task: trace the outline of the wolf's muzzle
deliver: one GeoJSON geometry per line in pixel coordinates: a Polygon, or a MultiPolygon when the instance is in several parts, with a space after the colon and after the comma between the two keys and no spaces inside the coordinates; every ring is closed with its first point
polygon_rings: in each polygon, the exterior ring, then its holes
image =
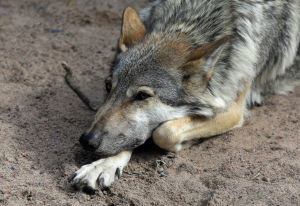
{"type": "Polygon", "coordinates": [[[84,149],[92,152],[96,151],[99,147],[101,143],[102,139],[100,138],[98,134],[92,133],[86,133],[86,132],[82,134],[79,140],[80,144],[82,145],[84,149]]]}

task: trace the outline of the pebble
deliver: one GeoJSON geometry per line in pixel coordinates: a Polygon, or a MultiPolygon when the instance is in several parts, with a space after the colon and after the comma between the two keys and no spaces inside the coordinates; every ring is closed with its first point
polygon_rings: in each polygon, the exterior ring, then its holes
{"type": "Polygon", "coordinates": [[[137,159],[137,163],[141,163],[141,158],[139,156],[137,159]]]}
{"type": "Polygon", "coordinates": [[[176,158],[176,155],[174,154],[169,154],[168,153],[167,158],[176,158]]]}
{"type": "Polygon", "coordinates": [[[267,133],[266,132],[266,137],[269,138],[271,137],[271,135],[267,133]]]}
{"type": "Polygon", "coordinates": [[[46,171],[41,171],[40,174],[44,174],[45,172],[46,171]]]}
{"type": "Polygon", "coordinates": [[[16,166],[12,166],[12,169],[15,170],[16,168],[16,166]]]}
{"type": "Polygon", "coordinates": [[[157,170],[159,171],[158,172],[159,174],[163,172],[164,170],[165,169],[161,168],[157,170]]]}
{"type": "Polygon", "coordinates": [[[207,172],[207,169],[202,170],[205,172],[207,172]]]}
{"type": "Polygon", "coordinates": [[[50,32],[53,33],[58,33],[62,30],[58,29],[51,29],[50,32]]]}
{"type": "Polygon", "coordinates": [[[167,177],[169,175],[165,173],[162,173],[161,172],[160,177],[167,177]]]}

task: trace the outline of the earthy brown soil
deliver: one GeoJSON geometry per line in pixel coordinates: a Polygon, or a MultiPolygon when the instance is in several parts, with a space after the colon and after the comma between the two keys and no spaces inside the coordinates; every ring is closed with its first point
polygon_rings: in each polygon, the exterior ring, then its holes
{"type": "Polygon", "coordinates": [[[60,66],[61,61],[67,61],[74,71],[73,81],[90,97],[95,105],[100,106],[104,89],[103,81],[108,73],[110,62],[113,58],[120,29],[122,10],[127,6],[131,6],[139,10],[148,4],[147,0],[138,1],[132,0],[73,0],[72,6],[68,7],[69,0],[55,0],[51,1],[33,0],[22,1],[14,0],[1,0],[0,5],[0,171],[0,205],[220,205],[300,205],[300,140],[299,136],[300,106],[300,88],[285,96],[279,95],[268,98],[262,106],[254,109],[243,127],[209,139],[189,149],[174,155],[157,148],[153,143],[149,142],[134,154],[122,177],[108,189],[89,195],[76,190],[66,179],[81,166],[96,159],[85,153],[77,142],[78,138],[85,129],[95,113],[88,109],[64,82],[65,70],[60,66]]]}

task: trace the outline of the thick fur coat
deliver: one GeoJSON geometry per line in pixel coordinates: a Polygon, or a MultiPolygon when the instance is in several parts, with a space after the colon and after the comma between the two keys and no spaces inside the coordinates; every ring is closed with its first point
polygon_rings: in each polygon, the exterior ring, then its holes
{"type": "MultiPolygon", "coordinates": [[[[226,109],[231,102],[236,98],[237,92],[242,90],[244,82],[249,79],[253,80],[251,88],[248,92],[246,102],[248,106],[261,104],[262,96],[270,94],[280,94],[291,90],[294,86],[300,82],[300,53],[299,49],[300,33],[300,4],[298,0],[284,1],[252,0],[248,1],[232,0],[225,1],[221,0],[205,0],[201,1],[193,0],[157,0],[149,7],[140,13],[141,19],[147,30],[147,35],[162,35],[166,39],[171,38],[178,33],[185,33],[191,48],[194,49],[204,44],[218,40],[228,35],[232,36],[228,46],[224,49],[219,60],[215,66],[213,74],[201,101],[202,103],[214,108],[226,109]]],[[[207,111],[206,115],[213,111],[207,111]]]]}

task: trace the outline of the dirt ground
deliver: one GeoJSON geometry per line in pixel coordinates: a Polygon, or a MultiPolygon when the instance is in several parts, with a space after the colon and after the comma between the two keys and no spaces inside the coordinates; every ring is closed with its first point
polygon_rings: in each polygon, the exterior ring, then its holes
{"type": "Polygon", "coordinates": [[[116,45],[120,32],[121,17],[124,7],[131,6],[139,10],[148,4],[148,0],[73,0],[72,5],[68,5],[69,0],[55,0],[51,1],[33,0],[22,1],[14,0],[0,0],[0,168],[0,205],[221,205],[300,205],[300,140],[299,136],[300,106],[300,88],[287,95],[278,95],[267,98],[262,106],[253,109],[249,118],[243,127],[206,140],[199,144],[176,154],[168,153],[157,147],[150,141],[135,152],[129,164],[124,170],[123,177],[109,188],[98,192],[94,195],[88,195],[76,190],[67,180],[70,175],[83,165],[92,162],[95,158],[86,153],[78,143],[78,139],[93,117],[95,113],[88,109],[64,82],[65,70],[60,66],[61,61],[67,61],[74,71],[73,81],[90,97],[94,104],[100,107],[104,90],[103,80],[107,76],[110,62],[113,58],[116,51],[116,45]]]}

